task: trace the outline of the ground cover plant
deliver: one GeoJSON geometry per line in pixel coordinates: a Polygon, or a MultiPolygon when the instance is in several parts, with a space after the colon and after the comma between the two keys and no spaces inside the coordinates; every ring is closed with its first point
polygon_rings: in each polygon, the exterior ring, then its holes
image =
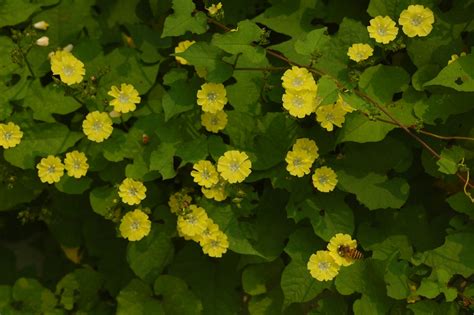
{"type": "Polygon", "coordinates": [[[4,0],[0,4],[0,314],[270,314],[472,314],[474,307],[474,205],[472,171],[474,164],[474,0],[242,0],[238,1],[144,0],[4,0]]]}

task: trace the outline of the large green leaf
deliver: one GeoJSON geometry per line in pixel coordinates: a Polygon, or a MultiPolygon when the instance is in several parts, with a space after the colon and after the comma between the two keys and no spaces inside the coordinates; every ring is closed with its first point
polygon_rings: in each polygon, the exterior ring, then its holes
{"type": "Polygon", "coordinates": [[[187,315],[202,314],[203,307],[201,302],[188,287],[186,283],[180,278],[168,275],[160,275],[154,283],[154,291],[156,295],[163,297],[163,308],[166,314],[187,315]]]}
{"type": "Polygon", "coordinates": [[[192,0],[173,0],[173,7],[174,13],[168,16],[165,21],[161,37],[173,36],[177,36],[185,34],[188,31],[199,34],[206,32],[207,28],[207,19],[204,13],[200,12],[194,13],[195,5],[192,0]]]}
{"type": "Polygon", "coordinates": [[[152,289],[145,283],[137,279],[133,279],[128,285],[121,290],[117,297],[117,308],[116,315],[146,315],[151,314],[164,315],[165,313],[161,304],[153,295],[152,289]]]}
{"type": "Polygon", "coordinates": [[[449,87],[458,91],[469,92],[474,92],[474,54],[469,54],[466,56],[462,56],[457,60],[443,68],[439,74],[433,79],[424,84],[424,86],[440,85],[441,86],[449,87]]]}

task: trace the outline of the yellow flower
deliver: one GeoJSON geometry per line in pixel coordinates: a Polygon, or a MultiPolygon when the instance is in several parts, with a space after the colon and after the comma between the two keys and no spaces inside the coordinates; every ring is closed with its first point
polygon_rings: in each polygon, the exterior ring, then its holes
{"type": "Polygon", "coordinates": [[[287,90],[282,98],[283,103],[283,107],[288,111],[290,115],[295,117],[302,118],[306,116],[311,114],[315,109],[315,95],[314,91],[307,90],[297,91],[293,91],[287,90]]]}
{"type": "Polygon", "coordinates": [[[209,199],[213,199],[218,202],[223,201],[227,198],[228,194],[227,193],[226,186],[227,188],[227,183],[223,178],[219,176],[219,182],[215,185],[208,189],[207,189],[203,187],[202,186],[201,191],[206,198],[209,199]]]}
{"type": "Polygon", "coordinates": [[[339,106],[335,106],[335,104],[327,105],[319,106],[316,111],[316,118],[318,122],[320,122],[321,127],[325,128],[328,131],[332,131],[335,125],[342,128],[342,125],[345,120],[346,111],[339,106]]]}
{"type": "Polygon", "coordinates": [[[137,208],[136,210],[126,213],[121,220],[121,223],[119,229],[122,236],[130,241],[139,241],[144,237],[148,235],[151,229],[151,222],[147,214],[137,208]]]}
{"type": "Polygon", "coordinates": [[[171,212],[176,214],[182,212],[182,210],[188,207],[192,201],[192,197],[182,192],[176,192],[170,196],[168,203],[168,205],[170,208],[171,212]]]}
{"type": "Polygon", "coordinates": [[[329,281],[333,279],[338,274],[340,267],[334,260],[328,251],[324,251],[320,250],[313,254],[311,256],[307,264],[307,268],[310,272],[312,277],[320,281],[329,281]]]}
{"type": "Polygon", "coordinates": [[[311,91],[316,92],[317,86],[315,81],[312,75],[306,68],[302,68],[294,66],[290,69],[286,70],[281,78],[283,82],[282,85],[284,89],[292,91],[298,91],[307,90],[311,91]]]}
{"type": "Polygon", "coordinates": [[[324,166],[317,169],[316,169],[312,177],[313,186],[317,189],[322,192],[328,192],[333,191],[337,184],[337,177],[336,173],[330,168],[324,166]]]}
{"type": "Polygon", "coordinates": [[[200,243],[202,247],[203,252],[209,256],[218,258],[222,257],[223,254],[227,252],[229,245],[228,239],[226,234],[220,230],[203,239],[200,243]]]}
{"type": "Polygon", "coordinates": [[[306,174],[309,174],[312,165],[314,161],[306,151],[301,150],[289,151],[286,156],[285,160],[287,164],[286,170],[293,176],[302,177],[306,174]]]}
{"type": "Polygon", "coordinates": [[[434,23],[434,14],[430,9],[425,7],[421,5],[409,5],[407,9],[403,10],[400,15],[398,22],[402,27],[403,32],[409,37],[413,37],[418,36],[422,37],[426,36],[431,32],[433,28],[432,24],[434,23]]]}
{"type": "Polygon", "coordinates": [[[205,112],[201,115],[201,122],[202,126],[204,126],[206,130],[210,132],[217,133],[225,128],[228,122],[227,115],[224,111],[219,111],[215,113],[205,112]]]}
{"type": "Polygon", "coordinates": [[[316,144],[313,140],[306,138],[300,138],[299,140],[298,138],[292,148],[293,151],[303,150],[304,151],[309,155],[310,159],[314,162],[319,156],[318,152],[318,148],[316,144]]]}
{"type": "Polygon", "coordinates": [[[193,237],[202,234],[206,230],[208,217],[204,209],[195,205],[189,205],[189,213],[179,216],[177,222],[178,227],[183,234],[189,237],[193,237]]]}
{"type": "Polygon", "coordinates": [[[346,102],[345,102],[343,98],[339,93],[338,98],[338,99],[335,104],[335,107],[339,109],[339,108],[346,112],[350,113],[356,110],[355,108],[354,108],[346,102]]]}
{"type": "Polygon", "coordinates": [[[219,177],[214,165],[210,161],[202,160],[193,165],[193,171],[191,171],[191,175],[194,179],[197,184],[206,188],[210,188],[219,182],[219,177]]]}
{"type": "Polygon", "coordinates": [[[54,75],[59,75],[62,82],[66,83],[67,85],[71,85],[82,81],[85,74],[84,64],[80,60],[73,56],[70,52],[60,50],[53,53],[51,57],[51,69],[54,75]]]}
{"type": "Polygon", "coordinates": [[[383,16],[378,16],[370,20],[370,24],[367,28],[370,37],[375,39],[376,42],[386,44],[395,39],[398,33],[398,29],[395,22],[388,16],[382,17],[383,16]]]}
{"type": "Polygon", "coordinates": [[[338,233],[331,238],[327,246],[327,248],[332,256],[336,263],[342,266],[349,266],[355,261],[349,257],[345,257],[341,255],[340,247],[348,247],[351,249],[357,249],[357,241],[352,239],[350,235],[346,234],[338,233]]]}
{"type": "MultiPolygon", "coordinates": [[[[177,45],[174,50],[175,54],[177,53],[181,53],[185,51],[192,45],[196,42],[194,41],[185,40],[178,43],[178,47],[177,45]]],[[[183,65],[189,64],[188,63],[188,61],[184,58],[179,56],[175,56],[176,61],[183,65]]]]}
{"type": "Polygon", "coordinates": [[[468,55],[464,52],[463,51],[460,55],[459,57],[459,55],[455,54],[452,55],[450,60],[448,61],[448,65],[457,60],[461,56],[462,57],[468,55]]]}
{"type": "Polygon", "coordinates": [[[224,179],[230,183],[239,183],[244,181],[248,176],[251,172],[251,162],[248,158],[246,153],[235,150],[231,150],[224,153],[225,154],[218,159],[217,169],[220,174],[224,179]]]}
{"type": "Polygon", "coordinates": [[[108,114],[104,112],[95,111],[88,114],[82,124],[83,131],[89,140],[96,142],[102,142],[108,138],[109,138],[112,133],[113,129],[112,125],[112,121],[108,114]]]}
{"type": "Polygon", "coordinates": [[[60,158],[50,155],[44,159],[43,157],[36,167],[38,170],[38,175],[42,183],[48,182],[46,183],[52,184],[56,182],[59,182],[64,173],[64,166],[60,158]]]}
{"type": "Polygon", "coordinates": [[[209,7],[205,9],[209,12],[209,14],[212,16],[216,15],[218,12],[223,6],[221,2],[220,1],[217,5],[213,4],[209,7]]]}
{"type": "Polygon", "coordinates": [[[199,242],[202,247],[206,239],[212,236],[216,233],[220,232],[219,226],[216,223],[215,225],[214,221],[210,218],[209,217],[206,223],[206,227],[204,231],[200,234],[199,233],[198,242],[199,242]]]}
{"type": "Polygon", "coordinates": [[[21,130],[19,126],[11,122],[6,123],[8,124],[0,124],[0,146],[6,149],[14,147],[20,143],[23,136],[23,132],[21,130]]]}
{"type": "Polygon", "coordinates": [[[201,86],[201,89],[197,93],[197,104],[201,106],[204,112],[216,113],[222,110],[227,102],[226,91],[224,85],[220,83],[219,84],[213,83],[206,83],[201,86]]]}
{"type": "Polygon", "coordinates": [[[65,169],[67,170],[67,174],[72,177],[79,178],[86,175],[89,166],[87,162],[87,158],[85,154],[82,152],[77,151],[74,151],[67,153],[65,158],[64,161],[65,169]]]}
{"type": "Polygon", "coordinates": [[[125,178],[122,182],[119,187],[119,191],[118,193],[121,198],[123,202],[129,205],[134,205],[138,204],[146,198],[146,192],[147,190],[143,183],[129,178],[125,178]]]}
{"type": "Polygon", "coordinates": [[[348,50],[347,54],[350,58],[352,60],[358,62],[368,59],[369,57],[373,55],[373,49],[370,45],[366,44],[358,43],[354,43],[348,50]]]}
{"type": "Polygon", "coordinates": [[[137,90],[132,86],[134,85],[122,83],[119,90],[116,86],[112,86],[110,91],[107,94],[115,98],[110,101],[110,105],[114,107],[114,111],[121,113],[126,113],[134,111],[136,108],[136,104],[140,103],[141,99],[137,90]]]}

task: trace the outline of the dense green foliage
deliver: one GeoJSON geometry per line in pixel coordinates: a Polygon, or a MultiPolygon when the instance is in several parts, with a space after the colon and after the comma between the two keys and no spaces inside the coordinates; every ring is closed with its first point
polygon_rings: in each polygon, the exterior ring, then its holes
{"type": "Polygon", "coordinates": [[[173,0],[0,0],[0,122],[15,122],[24,132],[20,145],[0,151],[0,314],[120,314],[125,315],[174,314],[472,314],[474,307],[474,204],[470,195],[469,170],[474,167],[474,34],[474,0],[222,0],[223,11],[211,19],[208,13],[209,1],[173,0]],[[291,65],[312,68],[322,105],[335,103],[340,92],[356,111],[347,114],[343,126],[329,133],[311,116],[297,120],[282,108],[281,76],[291,65]],[[187,188],[195,203],[201,206],[228,237],[230,247],[221,259],[203,255],[200,245],[177,236],[175,215],[169,211],[169,196],[187,188]],[[246,151],[252,163],[252,173],[243,183],[232,185],[227,200],[219,202],[204,198],[190,174],[193,163],[205,159],[216,161],[226,150],[246,151]],[[429,36],[408,38],[400,29],[397,39],[388,45],[377,44],[366,32],[370,18],[380,15],[396,20],[409,4],[423,4],[435,13],[433,29],[429,36]],[[131,83],[143,98],[136,111],[113,118],[114,130],[110,138],[100,143],[91,142],[83,133],[80,125],[89,111],[109,111],[109,86],[131,83]],[[306,265],[311,254],[326,247],[327,241],[337,233],[347,233],[357,240],[364,258],[341,270],[333,281],[320,282],[311,277],[306,265]],[[337,172],[338,184],[334,191],[322,194],[313,187],[310,176],[294,177],[287,172],[285,157],[297,138],[312,138],[320,148],[316,166],[327,165],[337,172]],[[140,207],[150,214],[152,232],[140,241],[130,242],[121,237],[118,227],[124,212],[137,208],[121,203],[116,189],[125,177],[143,181],[148,193],[140,207]],[[201,127],[201,110],[196,103],[196,93],[204,82],[222,83],[226,86],[228,125],[214,135],[201,127]],[[74,149],[86,153],[90,167],[86,176],[79,179],[66,176],[52,186],[39,181],[36,166],[40,159],[49,155],[63,156],[74,149]],[[73,87],[52,76],[47,53],[73,43],[73,54],[86,65],[85,81],[73,87]],[[349,59],[346,52],[353,43],[369,43],[375,50],[371,59],[357,64],[349,59]],[[187,66],[175,62],[174,49],[182,40],[193,40],[197,43],[178,55],[189,61],[187,66]],[[30,26],[41,19],[50,23],[46,31],[36,30],[30,26]],[[33,45],[43,34],[49,37],[49,47],[33,45]],[[448,65],[452,54],[468,53],[448,65]]]}

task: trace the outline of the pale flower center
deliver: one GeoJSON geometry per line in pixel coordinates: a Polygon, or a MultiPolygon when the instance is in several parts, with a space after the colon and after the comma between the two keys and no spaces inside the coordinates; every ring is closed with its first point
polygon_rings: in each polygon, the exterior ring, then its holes
{"type": "Polygon", "coordinates": [[[130,102],[129,101],[129,96],[125,95],[124,93],[120,93],[119,98],[118,96],[118,101],[123,104],[126,103],[130,102]]]}
{"type": "Polygon", "coordinates": [[[192,216],[189,216],[187,220],[189,224],[194,225],[198,222],[197,218],[195,216],[191,215],[192,216]]]}
{"type": "Polygon", "coordinates": [[[332,122],[333,122],[335,118],[333,114],[332,113],[328,113],[326,116],[326,120],[332,122]]]}
{"type": "Polygon", "coordinates": [[[132,196],[136,196],[137,194],[138,193],[136,188],[132,187],[128,189],[128,193],[132,196]]]}
{"type": "Polygon", "coordinates": [[[421,17],[423,16],[417,15],[413,17],[412,16],[411,23],[414,26],[419,26],[422,22],[423,18],[421,17]]]}
{"type": "Polygon", "coordinates": [[[239,168],[239,163],[235,161],[233,161],[229,163],[229,167],[231,171],[232,172],[236,172],[239,168]]]}
{"type": "Polygon", "coordinates": [[[381,27],[383,26],[379,27],[377,31],[378,35],[383,36],[385,36],[387,32],[387,31],[386,27],[381,27]]]}
{"type": "Polygon", "coordinates": [[[48,173],[51,174],[55,173],[55,167],[51,165],[51,166],[48,167],[47,170],[48,173]]]}
{"type": "Polygon", "coordinates": [[[66,76],[70,76],[73,75],[74,71],[74,68],[70,66],[66,65],[68,66],[63,66],[63,71],[66,76]]]}
{"type": "Polygon", "coordinates": [[[296,77],[292,82],[293,86],[295,87],[299,87],[303,85],[303,81],[300,77],[296,77]]]}
{"type": "Polygon", "coordinates": [[[365,57],[363,52],[362,51],[358,51],[356,54],[356,55],[359,59],[363,59],[365,57]]]}
{"type": "Polygon", "coordinates": [[[210,122],[211,122],[212,125],[217,125],[219,121],[217,117],[213,117],[210,122]]]}
{"type": "Polygon", "coordinates": [[[302,98],[298,96],[293,99],[293,104],[296,108],[300,108],[303,107],[304,103],[303,99],[302,98]]]}
{"type": "Polygon", "coordinates": [[[212,102],[216,101],[217,98],[217,94],[214,92],[209,92],[207,95],[207,97],[208,101],[212,102]]]}
{"type": "Polygon", "coordinates": [[[137,221],[133,221],[130,225],[130,229],[134,231],[138,230],[140,227],[140,223],[137,221]]]}
{"type": "Polygon", "coordinates": [[[81,168],[81,164],[80,161],[76,160],[73,162],[73,167],[75,170],[79,170],[81,168]]]}
{"type": "Polygon", "coordinates": [[[92,125],[92,129],[97,132],[101,131],[102,129],[102,123],[99,121],[94,121],[94,123],[92,125]]]}
{"type": "Polygon", "coordinates": [[[329,263],[327,262],[320,262],[318,263],[318,267],[321,271],[325,271],[329,269],[329,263]]]}
{"type": "Polygon", "coordinates": [[[327,183],[329,179],[328,178],[326,175],[320,175],[318,179],[319,183],[323,185],[327,183]]]}
{"type": "Polygon", "coordinates": [[[296,168],[297,167],[301,166],[302,162],[301,164],[301,159],[299,158],[295,158],[293,162],[293,164],[296,168]]]}
{"type": "Polygon", "coordinates": [[[13,138],[13,133],[9,131],[8,131],[6,132],[5,132],[3,136],[6,141],[11,140],[12,136],[13,138]]]}
{"type": "Polygon", "coordinates": [[[212,240],[209,245],[214,248],[219,247],[219,242],[215,240],[212,240]]]}
{"type": "Polygon", "coordinates": [[[204,169],[201,173],[202,177],[205,179],[209,179],[210,177],[210,175],[207,169],[204,169]]]}

